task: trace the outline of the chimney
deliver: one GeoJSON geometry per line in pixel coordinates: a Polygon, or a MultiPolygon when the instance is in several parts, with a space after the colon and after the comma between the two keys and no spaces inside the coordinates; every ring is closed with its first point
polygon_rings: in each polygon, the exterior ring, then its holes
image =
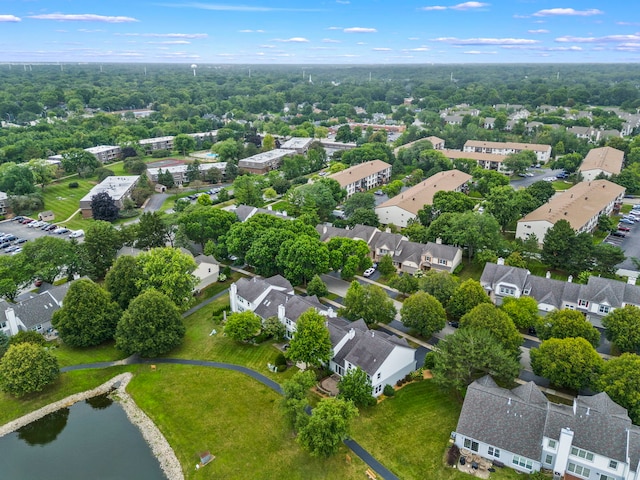
{"type": "Polygon", "coordinates": [[[574,397],[573,404],[573,414],[576,415],[577,411],[577,401],[574,397]]]}
{"type": "Polygon", "coordinates": [[[273,206],[269,205],[267,206],[267,210],[272,211],[272,207],[273,206]]]}
{"type": "Polygon", "coordinates": [[[636,284],[637,278],[638,277],[628,277],[627,282],[627,284],[634,285],[636,284]]]}
{"type": "Polygon", "coordinates": [[[347,335],[348,337],[348,339],[353,339],[355,336],[355,330],[352,328],[351,327],[347,335]]]}
{"type": "Polygon", "coordinates": [[[547,271],[545,276],[548,280],[551,276],[550,271],[547,271]]]}
{"type": "Polygon", "coordinates": [[[442,239],[439,237],[435,239],[435,243],[441,245],[442,243],[442,239]]]}
{"type": "Polygon", "coordinates": [[[512,403],[512,399],[510,396],[508,399],[508,403],[506,404],[511,405],[512,403]]]}
{"type": "Polygon", "coordinates": [[[572,275],[569,275],[567,281],[568,283],[572,283],[573,277],[572,275]]]}
{"type": "Polygon", "coordinates": [[[498,257],[497,261],[497,265],[504,265],[504,258],[502,257],[498,257]]]}
{"type": "Polygon", "coordinates": [[[375,335],[375,331],[373,330],[371,330],[371,336],[373,339],[375,335]]]}
{"type": "Polygon", "coordinates": [[[586,414],[586,416],[589,416],[590,414],[590,407],[587,407],[586,414]]]}

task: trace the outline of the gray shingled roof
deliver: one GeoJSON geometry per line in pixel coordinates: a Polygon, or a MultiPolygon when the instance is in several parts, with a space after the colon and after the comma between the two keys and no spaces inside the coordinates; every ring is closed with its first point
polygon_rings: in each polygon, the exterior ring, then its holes
{"type": "Polygon", "coordinates": [[[499,283],[505,282],[514,285],[518,286],[521,290],[525,288],[526,282],[530,272],[526,269],[492,263],[486,263],[479,282],[484,286],[493,286],[499,283]]]}
{"type": "Polygon", "coordinates": [[[253,312],[265,320],[271,317],[278,315],[278,306],[286,303],[288,299],[288,295],[280,291],[271,290],[253,312]]]}
{"type": "Polygon", "coordinates": [[[326,311],[327,307],[321,304],[318,300],[316,296],[303,297],[299,296],[292,296],[285,304],[285,317],[292,321],[296,322],[301,315],[311,308],[321,311],[326,311]]]}
{"type": "Polygon", "coordinates": [[[236,284],[238,295],[250,302],[254,302],[258,298],[267,290],[272,287],[276,287],[277,290],[293,293],[293,288],[289,281],[280,275],[276,275],[267,279],[260,277],[254,277],[250,279],[244,278],[239,279],[236,284]]]}
{"type": "Polygon", "coordinates": [[[518,389],[511,391],[498,387],[488,375],[470,384],[468,388],[456,430],[460,434],[531,459],[540,459],[542,449],[542,436],[545,423],[547,406],[541,404],[537,395],[533,393],[533,388],[538,388],[533,385],[527,389],[518,389]]]}
{"type": "Polygon", "coordinates": [[[55,300],[60,304],[62,304],[65,297],[70,287],[72,282],[67,282],[58,286],[54,286],[48,289],[47,292],[52,295],[55,300]]]}
{"type": "Polygon", "coordinates": [[[238,205],[233,212],[235,213],[241,223],[245,221],[253,215],[256,209],[256,207],[244,205],[238,205]]]}
{"type": "Polygon", "coordinates": [[[40,324],[45,324],[51,321],[54,312],[60,308],[55,299],[48,291],[15,305],[14,310],[16,315],[25,326],[28,329],[40,324]]]}

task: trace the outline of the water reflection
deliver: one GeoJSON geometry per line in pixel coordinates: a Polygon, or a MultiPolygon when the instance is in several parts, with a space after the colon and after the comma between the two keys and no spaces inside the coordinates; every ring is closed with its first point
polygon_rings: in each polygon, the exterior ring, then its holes
{"type": "Polygon", "coordinates": [[[112,405],[113,401],[109,396],[105,395],[100,395],[98,396],[92,397],[85,400],[86,403],[90,405],[94,409],[100,410],[105,409],[112,405]]]}
{"type": "Polygon", "coordinates": [[[24,441],[31,446],[40,445],[45,445],[55,440],[64,429],[66,427],[69,414],[69,408],[63,408],[29,424],[17,430],[18,438],[24,441]]]}

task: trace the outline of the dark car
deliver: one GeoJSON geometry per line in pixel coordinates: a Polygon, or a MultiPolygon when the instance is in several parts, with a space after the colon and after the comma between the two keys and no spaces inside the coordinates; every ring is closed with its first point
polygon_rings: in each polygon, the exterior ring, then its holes
{"type": "Polygon", "coordinates": [[[622,237],[622,238],[626,237],[626,234],[624,232],[620,231],[614,231],[613,233],[612,231],[610,235],[617,237],[622,237]]]}
{"type": "Polygon", "coordinates": [[[17,216],[13,218],[12,217],[11,221],[18,221],[18,222],[22,221],[25,217],[21,216],[17,216]]]}
{"type": "Polygon", "coordinates": [[[528,330],[528,334],[533,336],[537,336],[537,333],[535,327],[529,327],[528,330]]]}
{"type": "Polygon", "coordinates": [[[451,321],[447,323],[449,324],[448,325],[454,328],[459,328],[459,322],[457,321],[451,321]]]}

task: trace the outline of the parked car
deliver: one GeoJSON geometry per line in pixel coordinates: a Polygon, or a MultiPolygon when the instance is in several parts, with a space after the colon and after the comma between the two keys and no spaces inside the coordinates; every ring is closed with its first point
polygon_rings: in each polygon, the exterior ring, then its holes
{"type": "Polygon", "coordinates": [[[12,245],[5,249],[5,252],[10,253],[11,251],[11,253],[18,250],[22,250],[21,249],[19,246],[15,245],[12,245]]]}
{"type": "Polygon", "coordinates": [[[35,221],[36,220],[26,217],[19,222],[23,224],[28,224],[35,221]]]}
{"type": "Polygon", "coordinates": [[[610,235],[617,237],[622,237],[622,238],[626,237],[626,233],[621,231],[614,231],[613,233],[612,231],[610,235]]]}
{"type": "Polygon", "coordinates": [[[622,225],[619,224],[617,228],[618,228],[619,231],[626,232],[630,232],[631,229],[628,226],[622,225]]]}
{"type": "Polygon", "coordinates": [[[18,238],[14,243],[15,244],[19,244],[17,245],[25,243],[29,240],[22,238],[18,238]]]}
{"type": "Polygon", "coordinates": [[[15,255],[19,254],[22,250],[22,248],[21,247],[17,247],[16,249],[11,252],[11,255],[15,255]]]}
{"type": "Polygon", "coordinates": [[[19,222],[26,217],[23,216],[17,216],[13,218],[10,220],[14,222],[17,221],[19,222]]]}
{"type": "Polygon", "coordinates": [[[58,226],[54,224],[52,224],[42,229],[45,231],[50,231],[54,230],[58,228],[58,226]]]}
{"type": "Polygon", "coordinates": [[[82,230],[78,230],[70,233],[69,236],[71,238],[78,238],[83,236],[84,235],[84,231],[82,230]]]}
{"type": "Polygon", "coordinates": [[[459,322],[457,321],[451,321],[447,323],[449,324],[448,325],[454,328],[459,328],[459,322]]]}
{"type": "Polygon", "coordinates": [[[39,221],[33,221],[35,222],[31,222],[28,224],[27,225],[28,228],[37,228],[41,226],[43,222],[39,221]]]}
{"type": "Polygon", "coordinates": [[[64,227],[59,227],[52,231],[52,233],[60,235],[58,234],[61,234],[68,233],[70,230],[64,227]]]}
{"type": "Polygon", "coordinates": [[[38,227],[42,230],[43,230],[47,227],[50,226],[50,223],[46,222],[44,222],[38,227]]]}
{"type": "Polygon", "coordinates": [[[363,274],[364,277],[369,277],[375,272],[375,268],[371,267],[371,268],[366,269],[363,274]]]}
{"type": "Polygon", "coordinates": [[[633,225],[635,223],[634,220],[632,220],[624,217],[618,221],[621,223],[633,225]]]}
{"type": "Polygon", "coordinates": [[[10,242],[18,239],[17,238],[15,235],[9,235],[5,237],[4,237],[3,241],[8,241],[10,242]]]}

